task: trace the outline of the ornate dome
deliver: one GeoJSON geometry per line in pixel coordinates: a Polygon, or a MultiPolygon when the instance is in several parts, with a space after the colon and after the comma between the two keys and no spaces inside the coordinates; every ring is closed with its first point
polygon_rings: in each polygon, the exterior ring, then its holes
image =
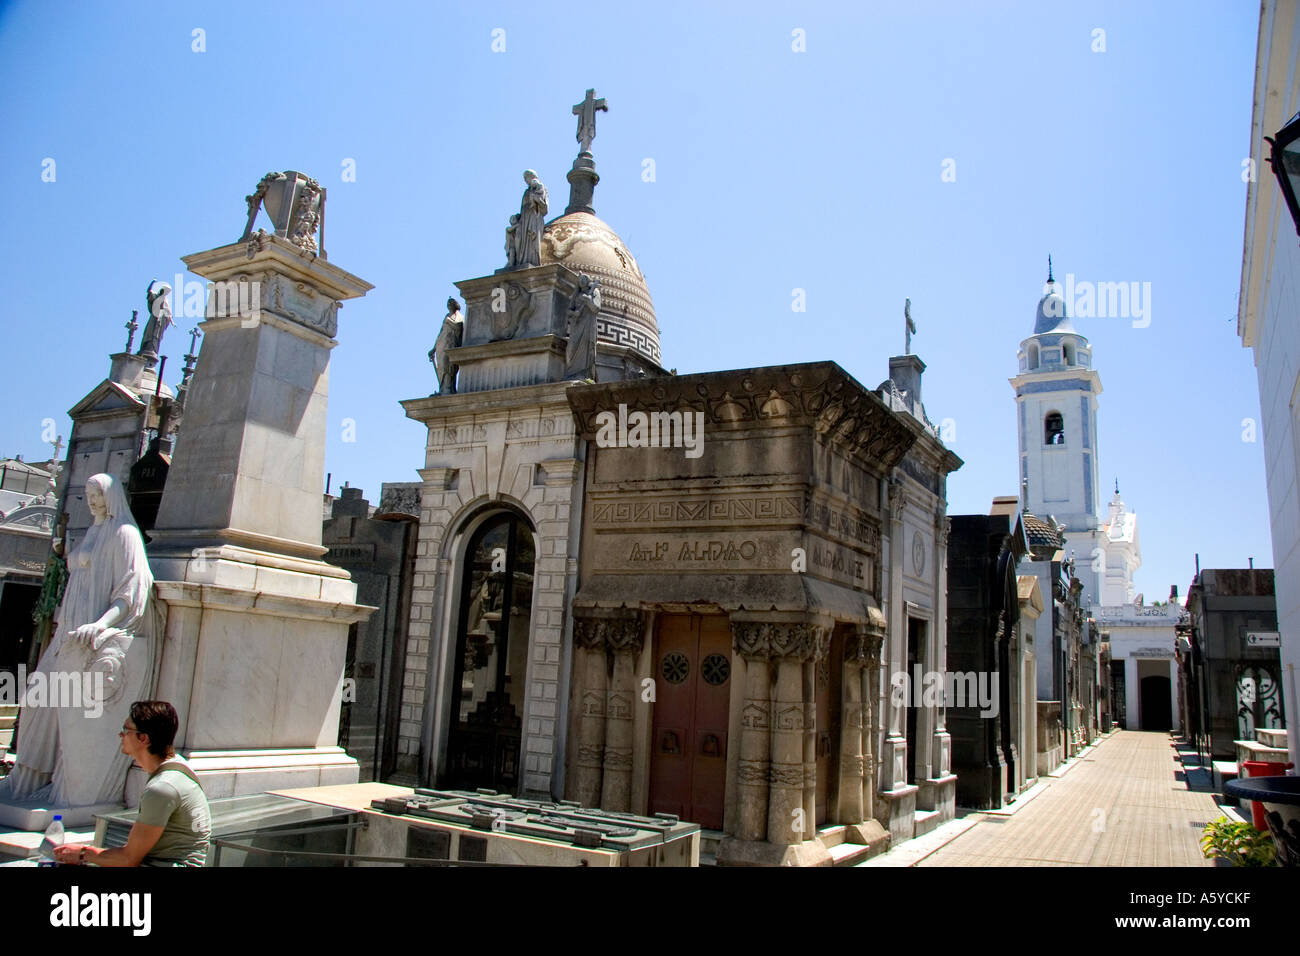
{"type": "Polygon", "coordinates": [[[1038,304],[1034,331],[1035,335],[1054,331],[1065,332],[1075,331],[1069,319],[1064,298],[1059,294],[1058,285],[1054,280],[1049,279],[1045,292],[1038,304]]]}
{"type": "Polygon", "coordinates": [[[1058,529],[1048,522],[1028,512],[1023,512],[1023,523],[1031,550],[1036,557],[1050,556],[1050,554],[1065,547],[1065,539],[1058,529]]]}
{"type": "Polygon", "coordinates": [[[597,335],[599,343],[632,348],[658,365],[661,357],[658,329],[653,304],[643,276],[636,261],[619,236],[596,215],[585,212],[572,212],[559,217],[545,226],[542,236],[541,264],[559,263],[576,273],[585,273],[599,280],[602,304],[597,323],[597,335]]]}

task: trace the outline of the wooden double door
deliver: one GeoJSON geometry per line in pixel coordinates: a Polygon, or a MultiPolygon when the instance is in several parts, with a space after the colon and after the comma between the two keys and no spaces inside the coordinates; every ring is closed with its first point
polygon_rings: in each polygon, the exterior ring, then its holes
{"type": "Polygon", "coordinates": [[[650,813],[671,813],[710,829],[722,829],[723,823],[727,765],[728,728],[732,662],[730,626],[724,615],[663,614],[657,619],[654,666],[655,693],[649,793],[650,813]]]}

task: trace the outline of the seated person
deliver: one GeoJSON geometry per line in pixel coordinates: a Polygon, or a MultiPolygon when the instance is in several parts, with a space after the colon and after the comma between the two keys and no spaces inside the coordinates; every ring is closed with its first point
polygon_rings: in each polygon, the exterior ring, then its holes
{"type": "Polygon", "coordinates": [[[164,701],[141,701],[133,703],[120,735],[122,752],[130,756],[150,776],[140,799],[138,818],[124,847],[104,848],[73,844],[56,848],[55,857],[59,863],[107,866],[204,866],[210,838],[210,815],[206,798],[195,774],[186,762],[176,756],[172,744],[178,728],[178,716],[171,704],[164,701]]]}

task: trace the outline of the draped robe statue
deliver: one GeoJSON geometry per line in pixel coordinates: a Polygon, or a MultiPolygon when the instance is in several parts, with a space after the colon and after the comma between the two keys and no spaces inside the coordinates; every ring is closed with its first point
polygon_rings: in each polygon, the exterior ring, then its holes
{"type": "Polygon", "coordinates": [[[601,305],[601,296],[598,281],[584,273],[579,278],[579,290],[575,293],[567,317],[567,339],[564,378],[595,381],[596,347],[597,334],[596,321],[601,305]]]}
{"type": "Polygon", "coordinates": [[[430,353],[430,359],[434,364],[439,386],[439,394],[454,394],[456,390],[456,371],[453,367],[449,354],[450,350],[460,347],[462,341],[464,325],[459,303],[453,298],[449,298],[447,302],[448,311],[434,346],[430,353]]]}
{"type": "Polygon", "coordinates": [[[541,264],[541,238],[548,209],[548,194],[546,188],[533,170],[525,170],[524,178],[528,186],[521,200],[521,209],[517,219],[512,216],[511,226],[507,229],[507,269],[521,269],[541,264]]]}
{"type": "Polygon", "coordinates": [[[96,521],[68,557],[68,579],[59,608],[55,633],[28,682],[25,705],[21,712],[16,767],[0,784],[0,801],[58,808],[81,807],[122,802],[126,774],[132,760],[121,752],[118,732],[128,716],[130,703],[150,695],[153,669],[152,577],[140,531],[132,518],[122,484],[105,473],[88,478],[85,497],[96,521]]]}

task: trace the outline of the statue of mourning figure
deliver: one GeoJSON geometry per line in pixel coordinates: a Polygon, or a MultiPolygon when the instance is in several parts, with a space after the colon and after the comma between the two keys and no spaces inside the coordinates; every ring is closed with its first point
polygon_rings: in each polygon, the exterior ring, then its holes
{"type": "Polygon", "coordinates": [[[153,675],[155,622],[151,598],[153,580],[140,532],[131,514],[122,483],[108,474],[95,474],[85,481],[85,499],[95,521],[67,559],[67,582],[56,616],[55,632],[29,680],[20,719],[16,765],[0,783],[0,804],[48,808],[80,808],[122,803],[130,757],[120,752],[118,734],[133,701],[149,697],[153,675]]]}
{"type": "Polygon", "coordinates": [[[601,296],[598,280],[584,273],[579,275],[579,289],[574,295],[567,316],[567,339],[564,377],[569,380],[596,381],[596,355],[597,319],[601,306],[601,296]]]}
{"type": "Polygon", "coordinates": [[[434,365],[438,383],[438,394],[455,394],[458,368],[450,360],[450,351],[460,347],[463,339],[464,324],[459,302],[454,298],[448,298],[447,303],[447,314],[444,319],[433,349],[429,353],[429,359],[434,365]]]}
{"type": "Polygon", "coordinates": [[[152,367],[157,363],[160,352],[162,338],[167,328],[175,324],[173,320],[170,302],[171,287],[167,283],[154,280],[149,286],[146,293],[148,316],[141,339],[141,345],[137,354],[146,358],[148,367],[152,367]]]}
{"type": "Polygon", "coordinates": [[[530,169],[523,172],[527,187],[521,201],[521,213],[512,216],[506,231],[506,243],[507,261],[505,270],[523,269],[541,264],[541,238],[548,209],[548,192],[536,173],[530,169]]]}

